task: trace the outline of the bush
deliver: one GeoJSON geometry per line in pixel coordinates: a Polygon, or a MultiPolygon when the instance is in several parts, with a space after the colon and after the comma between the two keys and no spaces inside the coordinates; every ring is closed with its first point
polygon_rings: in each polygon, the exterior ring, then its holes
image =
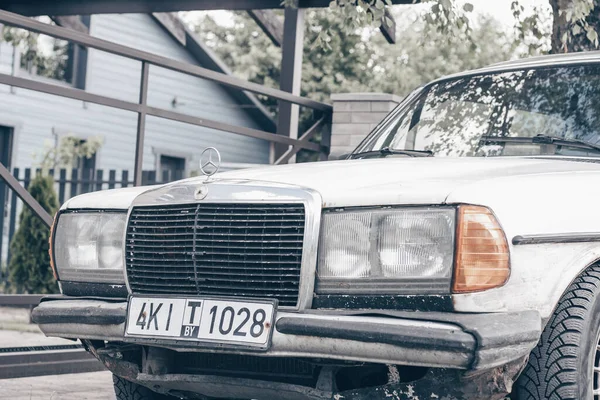
{"type": "MultiPolygon", "coordinates": [[[[45,294],[58,292],[58,286],[54,278],[50,265],[50,260],[48,251],[50,231],[46,225],[37,217],[29,207],[24,206],[19,218],[19,227],[10,244],[11,258],[8,266],[9,282],[20,293],[34,293],[45,294]]],[[[31,194],[50,215],[54,215],[58,208],[57,196],[54,190],[52,177],[38,175],[31,182],[29,188],[31,194]]]]}

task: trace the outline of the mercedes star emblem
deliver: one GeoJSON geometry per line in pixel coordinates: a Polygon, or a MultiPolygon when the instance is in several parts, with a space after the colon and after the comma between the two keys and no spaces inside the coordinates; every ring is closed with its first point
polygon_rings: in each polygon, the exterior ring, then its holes
{"type": "Polygon", "coordinates": [[[221,161],[221,157],[219,152],[216,148],[212,147],[208,147],[201,153],[200,162],[200,169],[203,174],[209,177],[217,173],[220,167],[221,161]]]}

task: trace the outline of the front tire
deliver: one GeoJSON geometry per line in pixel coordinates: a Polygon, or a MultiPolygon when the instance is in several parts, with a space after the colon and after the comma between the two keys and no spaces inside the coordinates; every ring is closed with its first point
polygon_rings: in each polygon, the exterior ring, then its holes
{"type": "Polygon", "coordinates": [[[115,394],[117,400],[167,400],[169,399],[174,400],[175,398],[157,393],[143,386],[131,382],[113,374],[113,382],[115,394]]]}
{"type": "Polygon", "coordinates": [[[547,324],[536,348],[532,351],[528,363],[516,384],[516,400],[600,400],[600,355],[599,346],[600,322],[600,265],[593,265],[576,278],[561,298],[556,309],[547,324]]]}

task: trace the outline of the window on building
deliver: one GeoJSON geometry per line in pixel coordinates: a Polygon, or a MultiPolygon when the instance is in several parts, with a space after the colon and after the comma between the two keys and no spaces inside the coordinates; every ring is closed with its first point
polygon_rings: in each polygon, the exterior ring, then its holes
{"type": "Polygon", "coordinates": [[[159,171],[157,171],[158,176],[157,178],[163,182],[168,182],[184,178],[184,174],[186,165],[186,159],[181,157],[177,157],[165,155],[161,155],[159,165],[159,171]]]}
{"type": "MultiPolygon", "coordinates": [[[[85,89],[85,74],[87,59],[87,50],[81,46],[48,36],[8,26],[3,26],[0,40],[10,43],[18,48],[20,56],[19,61],[21,71],[28,74],[64,82],[81,89],[85,89]]],[[[34,18],[41,22],[53,25],[57,25],[49,16],[41,16],[34,18]]],[[[81,17],[81,22],[89,28],[90,17],[81,17]]]]}

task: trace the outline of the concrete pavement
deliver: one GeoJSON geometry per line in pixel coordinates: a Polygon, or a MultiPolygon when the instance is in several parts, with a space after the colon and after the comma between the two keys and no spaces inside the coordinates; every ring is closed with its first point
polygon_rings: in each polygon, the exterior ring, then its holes
{"type": "Polygon", "coordinates": [[[100,372],[52,376],[47,376],[24,378],[0,380],[0,399],[5,400],[116,400],[113,389],[111,372],[100,372]]]}
{"type": "MultiPolygon", "coordinates": [[[[100,372],[8,379],[0,380],[0,400],[115,400],[111,372],[100,372]]],[[[70,344],[78,343],[60,338],[49,338],[43,335],[37,326],[29,323],[29,309],[0,307],[0,348],[70,344]]]]}

